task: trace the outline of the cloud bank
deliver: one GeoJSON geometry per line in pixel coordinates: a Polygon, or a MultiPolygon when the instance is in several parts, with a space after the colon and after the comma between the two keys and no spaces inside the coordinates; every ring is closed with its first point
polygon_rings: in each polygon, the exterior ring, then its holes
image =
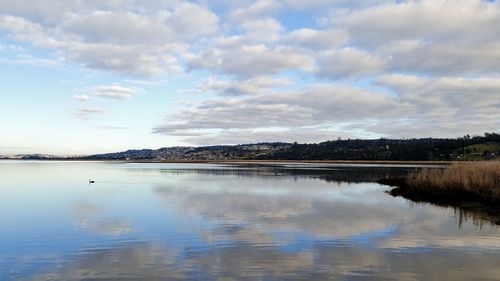
{"type": "MultiPolygon", "coordinates": [[[[127,0],[107,2],[97,1],[13,1],[0,0],[0,30],[7,39],[50,51],[57,55],[62,63],[74,63],[88,69],[114,73],[129,79],[163,79],[170,75],[205,76],[190,87],[183,86],[175,93],[180,101],[186,93],[198,95],[196,102],[178,106],[174,112],[169,111],[151,129],[155,133],[182,137],[190,143],[217,142],[233,142],[240,136],[242,142],[260,138],[282,140],[308,140],[319,141],[330,135],[362,137],[372,136],[409,137],[421,136],[423,130],[430,136],[453,136],[499,130],[500,104],[500,4],[496,1],[467,0],[357,1],[309,1],[287,0],[234,1],[141,1],[127,0]]],[[[137,91],[123,86],[113,85],[93,88],[91,92],[75,96],[75,100],[86,101],[91,97],[121,100],[131,98],[137,91]]],[[[79,112],[83,117],[90,114],[89,110],[79,112]]]]}

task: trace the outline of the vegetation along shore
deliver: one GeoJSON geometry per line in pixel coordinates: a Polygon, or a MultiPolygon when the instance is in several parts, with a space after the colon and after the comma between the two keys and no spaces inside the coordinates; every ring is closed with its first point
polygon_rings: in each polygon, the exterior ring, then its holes
{"type": "Polygon", "coordinates": [[[424,201],[434,203],[450,203],[479,202],[487,204],[496,204],[500,202],[500,161],[479,161],[477,162],[460,162],[454,163],[446,168],[438,169],[432,169],[426,168],[408,175],[402,178],[397,178],[381,179],[379,183],[395,186],[389,193],[394,196],[401,196],[416,201],[424,201]]]}

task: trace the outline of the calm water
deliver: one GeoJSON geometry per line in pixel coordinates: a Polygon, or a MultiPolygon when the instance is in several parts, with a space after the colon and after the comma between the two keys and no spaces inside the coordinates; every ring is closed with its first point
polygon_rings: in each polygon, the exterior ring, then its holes
{"type": "Polygon", "coordinates": [[[402,198],[394,198],[384,193],[387,188],[372,182],[378,178],[405,172],[414,168],[320,166],[316,168],[305,165],[286,165],[282,167],[229,167],[220,165],[168,164],[148,164],[0,161],[0,280],[381,280],[500,280],[500,228],[451,209],[424,204],[414,204],[402,198]],[[96,183],[89,186],[88,178],[94,178],[96,183]]]}

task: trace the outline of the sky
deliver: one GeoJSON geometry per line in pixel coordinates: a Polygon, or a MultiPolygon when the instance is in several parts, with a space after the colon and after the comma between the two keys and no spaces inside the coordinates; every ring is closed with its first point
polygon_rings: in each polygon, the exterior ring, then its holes
{"type": "Polygon", "coordinates": [[[0,0],[0,154],[37,153],[73,155],[170,146],[234,144],[274,141],[316,142],[340,138],[369,138],[454,137],[500,131],[500,3],[496,1],[474,0],[422,0],[418,1],[350,0],[192,0],[37,0],[0,0]]]}

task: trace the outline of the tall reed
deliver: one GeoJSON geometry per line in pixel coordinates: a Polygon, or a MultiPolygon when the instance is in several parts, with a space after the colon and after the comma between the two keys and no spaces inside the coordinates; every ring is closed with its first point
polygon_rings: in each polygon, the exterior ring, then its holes
{"type": "Polygon", "coordinates": [[[500,161],[467,162],[455,163],[445,169],[424,169],[418,172],[408,175],[406,179],[407,191],[412,192],[435,194],[452,197],[457,196],[464,197],[468,197],[473,200],[496,201],[500,201],[500,161]]]}

